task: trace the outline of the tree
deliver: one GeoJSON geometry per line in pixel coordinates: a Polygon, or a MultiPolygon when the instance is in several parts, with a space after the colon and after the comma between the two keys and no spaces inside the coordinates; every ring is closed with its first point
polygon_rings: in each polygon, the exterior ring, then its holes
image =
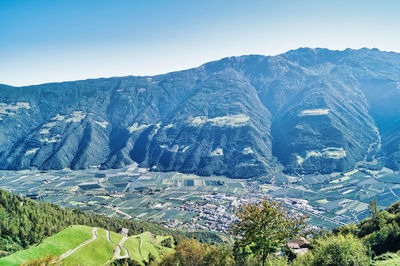
{"type": "Polygon", "coordinates": [[[177,265],[194,266],[221,266],[234,265],[234,261],[232,252],[229,248],[223,247],[213,246],[209,244],[201,243],[193,239],[188,239],[179,243],[175,248],[175,252],[163,256],[161,262],[157,265],[164,266],[173,266],[177,265]]]}
{"type": "Polygon", "coordinates": [[[154,254],[150,253],[148,255],[148,262],[144,264],[147,265],[151,265],[153,261],[154,263],[156,260],[156,256],[155,258],[154,254]]]}
{"type": "Polygon", "coordinates": [[[126,259],[121,259],[112,261],[110,264],[112,266],[140,266],[141,264],[135,261],[130,258],[124,258],[126,259]]]}
{"type": "Polygon", "coordinates": [[[239,209],[235,210],[235,213],[238,219],[232,225],[232,232],[236,237],[235,247],[241,251],[240,254],[247,257],[249,249],[255,256],[260,258],[263,266],[268,256],[268,255],[277,251],[281,245],[286,243],[289,239],[294,237],[298,232],[305,228],[304,222],[302,217],[298,217],[294,215],[289,215],[287,209],[283,208],[281,203],[274,201],[270,201],[265,198],[259,203],[243,203],[239,209]]]}
{"type": "Polygon", "coordinates": [[[161,241],[161,245],[168,248],[173,248],[173,243],[171,242],[173,242],[171,237],[169,237],[165,238],[165,239],[161,241]]]}
{"type": "Polygon", "coordinates": [[[318,240],[317,239],[317,244],[313,252],[314,257],[309,265],[322,266],[334,265],[349,266],[358,265],[360,266],[365,265],[369,265],[369,258],[367,255],[367,248],[363,244],[361,240],[357,238],[350,234],[344,236],[340,234],[336,236],[332,236],[318,240]]]}
{"type": "Polygon", "coordinates": [[[371,215],[371,217],[375,217],[375,216],[378,212],[377,200],[375,196],[373,200],[372,199],[368,206],[368,209],[371,215]]]}

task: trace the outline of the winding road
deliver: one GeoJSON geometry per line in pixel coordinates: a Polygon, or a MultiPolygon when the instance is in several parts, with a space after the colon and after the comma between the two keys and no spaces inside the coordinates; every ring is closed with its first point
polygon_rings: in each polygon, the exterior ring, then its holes
{"type": "Polygon", "coordinates": [[[114,255],[114,256],[116,259],[120,259],[129,258],[130,256],[129,252],[123,245],[127,239],[128,238],[124,236],[121,240],[119,244],[116,248],[116,250],[119,249],[119,252],[115,252],[114,255]],[[123,256],[121,256],[121,246],[125,251],[125,255],[123,256]]]}
{"type": "Polygon", "coordinates": [[[106,230],[107,238],[110,243],[112,243],[112,241],[110,235],[110,231],[108,230],[106,230]]]}
{"type": "MultiPolygon", "coordinates": [[[[119,244],[114,248],[114,254],[112,258],[110,260],[103,264],[103,265],[107,265],[108,264],[114,260],[117,259],[121,259],[128,258],[130,257],[129,250],[124,247],[123,245],[127,239],[128,238],[124,236],[121,240],[119,244]],[[125,251],[125,255],[121,256],[121,252],[123,248],[125,251]]],[[[110,242],[112,242],[110,238],[110,233],[107,229],[107,237],[110,242]]]]}
{"type": "Polygon", "coordinates": [[[97,227],[96,227],[92,229],[93,236],[92,237],[92,238],[80,244],[80,245],[73,249],[66,252],[59,257],[55,260],[54,259],[53,263],[60,261],[64,259],[72,254],[80,248],[90,243],[96,239],[97,239],[97,227]]]}

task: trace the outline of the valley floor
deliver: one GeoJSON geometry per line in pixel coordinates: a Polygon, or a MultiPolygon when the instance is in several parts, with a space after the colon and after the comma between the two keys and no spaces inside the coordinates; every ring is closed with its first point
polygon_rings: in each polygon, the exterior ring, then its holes
{"type": "Polygon", "coordinates": [[[181,230],[207,230],[227,232],[233,218],[233,209],[243,201],[256,201],[264,197],[269,197],[282,202],[294,213],[309,216],[308,225],[320,228],[333,228],[353,221],[357,222],[368,216],[368,203],[376,197],[380,206],[385,207],[400,199],[400,174],[386,168],[374,171],[360,167],[352,171],[324,175],[292,176],[279,174],[268,180],[231,179],[220,176],[203,177],[173,172],[166,173],[149,171],[135,164],[121,169],[99,170],[95,168],[91,169],[73,171],[68,169],[48,171],[29,170],[19,171],[0,171],[0,188],[35,199],[53,202],[68,208],[78,208],[110,216],[148,221],[181,230]]]}

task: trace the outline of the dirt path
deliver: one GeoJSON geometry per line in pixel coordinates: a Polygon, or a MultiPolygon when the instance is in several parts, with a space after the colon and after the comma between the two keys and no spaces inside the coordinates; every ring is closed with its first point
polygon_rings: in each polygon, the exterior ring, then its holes
{"type": "Polygon", "coordinates": [[[52,262],[54,263],[62,260],[74,253],[75,251],[84,246],[90,243],[96,239],[97,239],[97,227],[94,227],[92,231],[93,235],[92,238],[82,243],[77,247],[73,249],[66,252],[59,257],[54,261],[52,262]]]}
{"type": "Polygon", "coordinates": [[[120,242],[118,246],[120,248],[120,252],[116,253],[115,254],[115,258],[118,259],[128,258],[130,257],[129,252],[123,245],[127,239],[127,237],[123,237],[120,242]],[[125,250],[125,255],[123,256],[121,256],[121,248],[125,250]]]}
{"type": "Polygon", "coordinates": [[[143,259],[144,257],[142,253],[142,239],[140,236],[139,241],[139,252],[142,257],[143,259]]]}
{"type": "Polygon", "coordinates": [[[114,254],[112,258],[102,265],[106,265],[108,264],[114,260],[117,259],[117,260],[120,259],[129,258],[130,256],[128,249],[126,249],[123,245],[127,239],[127,237],[123,237],[120,242],[114,249],[114,254]],[[123,248],[125,251],[125,255],[121,256],[121,252],[123,248]]]}
{"type": "Polygon", "coordinates": [[[400,198],[392,189],[389,185],[386,185],[394,196],[398,198],[400,198]]]}
{"type": "Polygon", "coordinates": [[[110,231],[108,230],[106,230],[107,237],[108,241],[112,243],[111,237],[110,236],[110,231]]]}
{"type": "Polygon", "coordinates": [[[132,219],[132,216],[122,211],[117,207],[108,206],[104,206],[107,208],[115,211],[116,212],[125,216],[129,219],[132,219]]]}

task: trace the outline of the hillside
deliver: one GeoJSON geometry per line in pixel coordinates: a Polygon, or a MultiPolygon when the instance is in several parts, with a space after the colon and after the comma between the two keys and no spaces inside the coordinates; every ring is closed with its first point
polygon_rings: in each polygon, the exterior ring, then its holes
{"type": "Polygon", "coordinates": [[[63,263],[67,265],[75,265],[79,264],[86,265],[101,265],[110,263],[116,259],[128,257],[135,261],[139,264],[143,264],[144,261],[148,262],[150,256],[157,260],[165,254],[173,250],[163,246],[161,242],[165,239],[172,238],[169,236],[154,236],[148,232],[139,235],[135,235],[125,238],[120,234],[103,229],[75,225],[69,227],[58,233],[50,237],[45,239],[39,244],[0,259],[0,265],[18,265],[25,262],[49,256],[55,257],[55,261],[63,263]],[[119,246],[122,246],[122,251],[119,246]]]}
{"type": "Polygon", "coordinates": [[[44,202],[40,202],[17,196],[5,191],[0,190],[0,250],[11,253],[31,246],[39,243],[44,239],[57,233],[65,229],[71,225],[84,225],[94,227],[103,228],[110,231],[117,232],[123,228],[127,228],[132,235],[139,234],[146,232],[150,232],[155,235],[162,235],[171,236],[178,242],[182,239],[193,236],[196,238],[206,242],[220,242],[222,241],[218,234],[211,232],[197,232],[193,233],[187,232],[180,232],[157,225],[148,223],[118,218],[113,218],[81,211],[62,208],[55,204],[44,202]]]}
{"type": "Polygon", "coordinates": [[[197,68],[150,77],[125,77],[45,84],[36,86],[16,87],[0,85],[0,168],[5,169],[23,169],[28,168],[51,169],[81,169],[96,165],[106,168],[119,168],[134,161],[145,167],[160,171],[176,171],[201,175],[223,175],[242,178],[265,176],[281,171],[289,173],[327,173],[352,169],[358,166],[373,168],[387,167],[398,170],[400,164],[398,119],[400,111],[400,55],[373,49],[335,51],[324,49],[301,48],[276,56],[264,56],[256,55],[226,58],[205,64],[197,68]]]}

